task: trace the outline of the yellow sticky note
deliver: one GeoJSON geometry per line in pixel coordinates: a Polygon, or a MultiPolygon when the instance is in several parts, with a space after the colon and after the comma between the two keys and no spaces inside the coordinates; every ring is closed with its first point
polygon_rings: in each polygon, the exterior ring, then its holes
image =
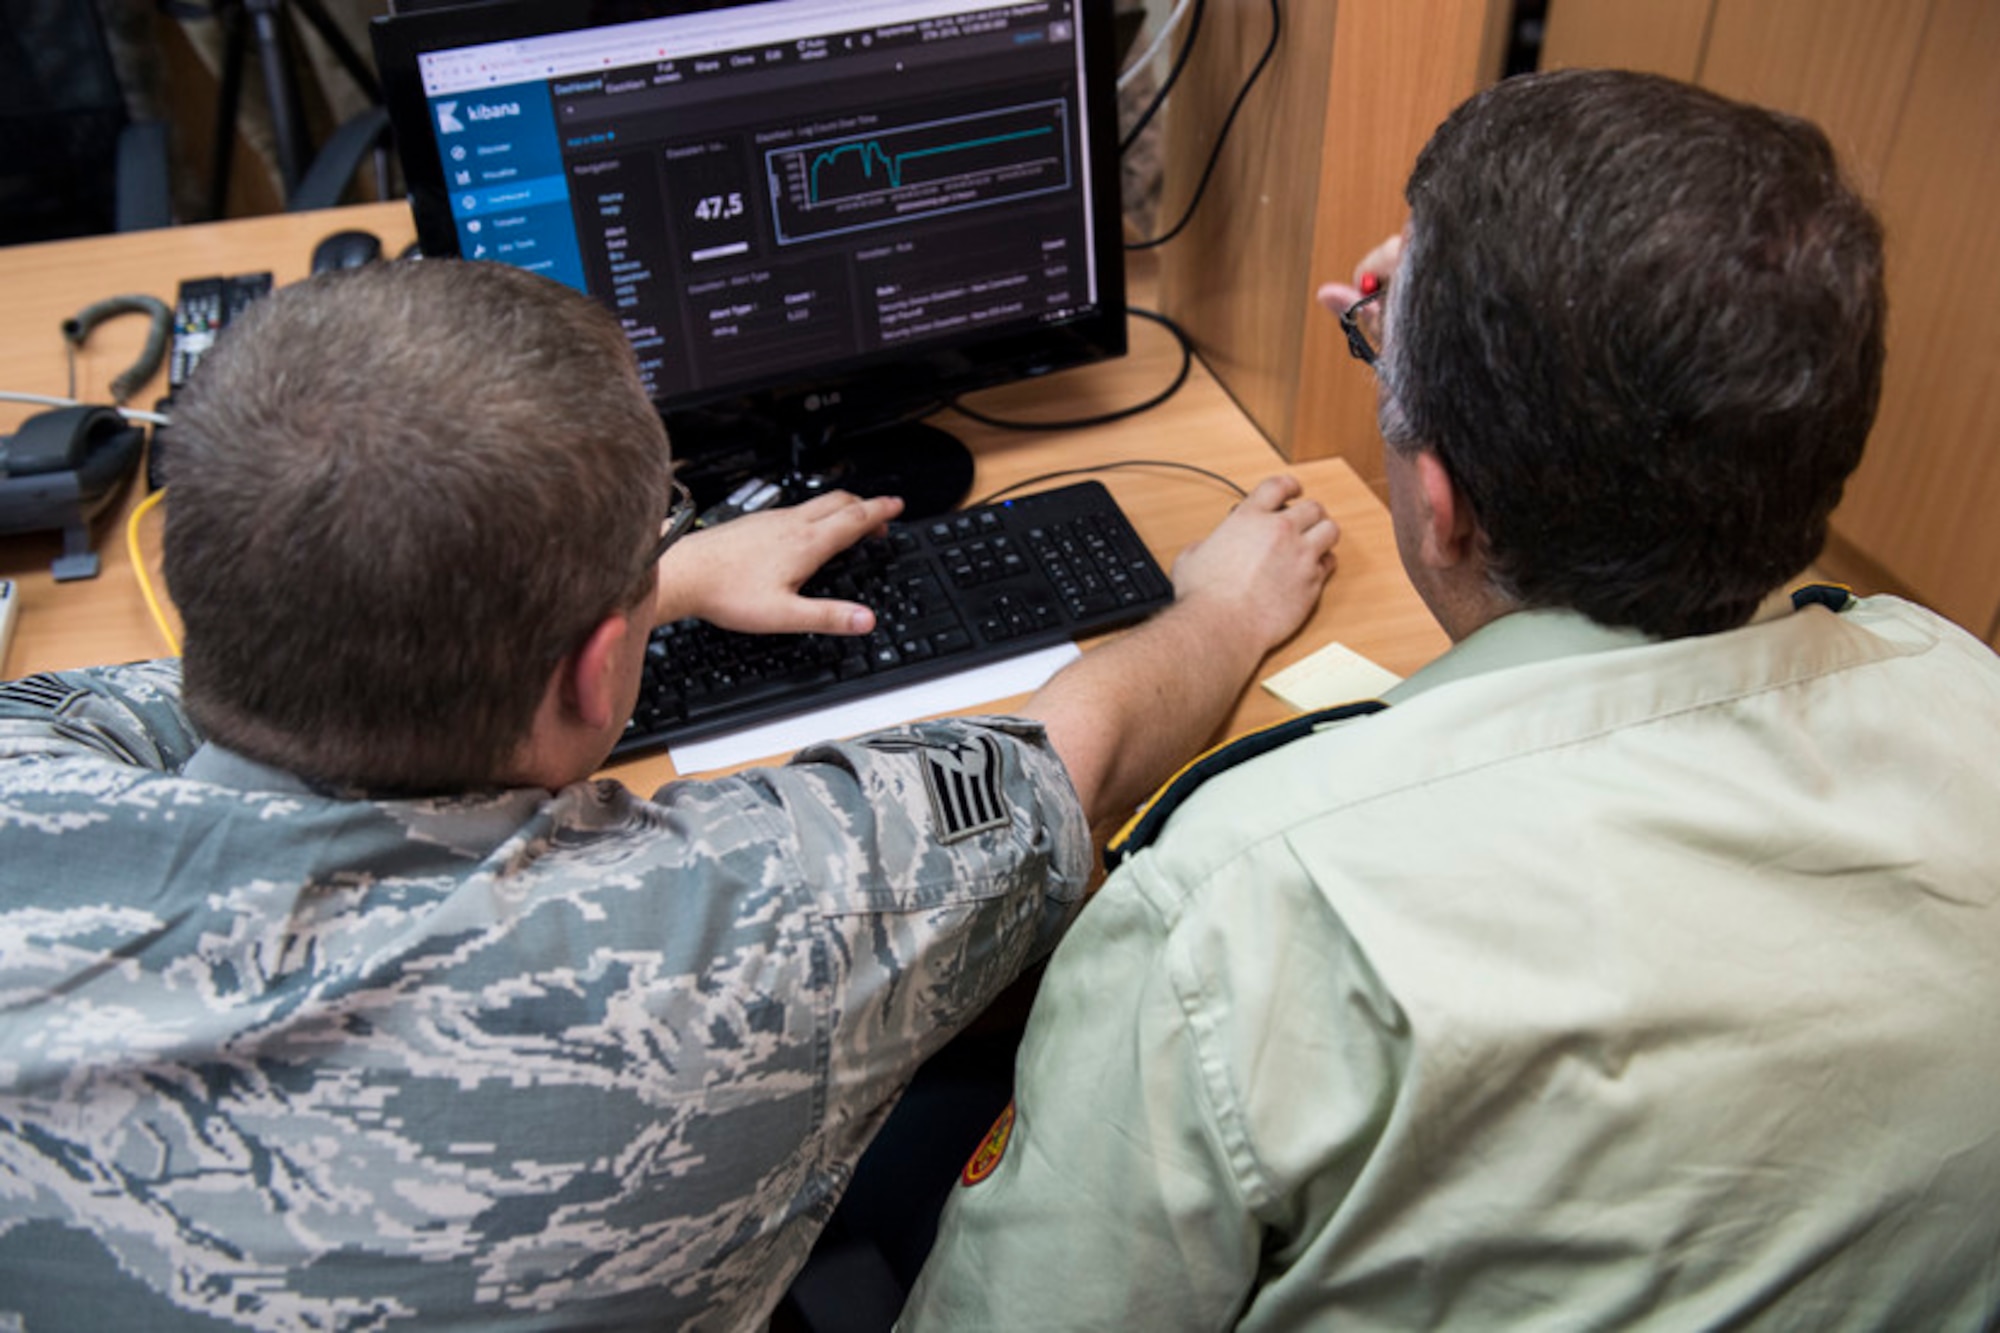
{"type": "Polygon", "coordinates": [[[1341,644],[1333,642],[1304,659],[1262,680],[1263,687],[1295,709],[1309,711],[1377,697],[1401,681],[1400,677],[1341,644]]]}

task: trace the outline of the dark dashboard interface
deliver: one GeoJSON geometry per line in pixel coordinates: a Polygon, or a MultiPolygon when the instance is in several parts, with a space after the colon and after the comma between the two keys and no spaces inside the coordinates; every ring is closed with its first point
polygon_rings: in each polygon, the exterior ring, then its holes
{"type": "Polygon", "coordinates": [[[417,56],[446,208],[418,206],[421,228],[449,227],[458,254],[537,270],[601,299],[621,319],[654,400],[678,405],[781,383],[805,373],[1015,331],[1026,334],[1099,312],[1107,296],[1094,229],[1118,223],[1098,216],[1084,116],[1084,47],[1073,0],[1004,4],[942,0],[856,5],[845,0],[782,1],[490,41],[417,56]]]}

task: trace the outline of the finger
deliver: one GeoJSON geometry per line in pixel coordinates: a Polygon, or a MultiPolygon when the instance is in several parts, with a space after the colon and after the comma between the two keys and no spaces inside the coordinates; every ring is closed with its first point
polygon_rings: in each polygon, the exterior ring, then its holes
{"type": "Polygon", "coordinates": [[[1404,241],[1403,234],[1399,232],[1387,238],[1368,253],[1356,268],[1354,280],[1357,287],[1365,286],[1364,275],[1372,275],[1380,282],[1386,282],[1400,264],[1404,241]]]}
{"type": "Polygon", "coordinates": [[[842,489],[823,492],[782,511],[794,520],[809,525],[816,525],[847,512],[853,507],[864,502],[857,496],[842,489]]]}
{"type": "Polygon", "coordinates": [[[767,604],[754,615],[727,622],[723,627],[746,632],[764,634],[823,634],[837,636],[866,635],[876,627],[875,613],[865,605],[845,600],[794,595],[767,604]]]}
{"type": "Polygon", "coordinates": [[[873,498],[865,503],[871,521],[869,531],[874,532],[885,530],[888,524],[903,513],[906,503],[901,496],[884,496],[873,498]]]}
{"type": "Polygon", "coordinates": [[[868,634],[875,628],[876,620],[874,611],[863,604],[835,599],[803,598],[799,600],[807,611],[800,632],[815,632],[841,636],[855,636],[868,634]]]}
{"type": "Polygon", "coordinates": [[[861,498],[846,490],[838,488],[821,492],[790,507],[794,514],[811,517],[822,516],[858,502],[861,498]]]}
{"type": "Polygon", "coordinates": [[[1304,499],[1288,505],[1281,512],[1301,535],[1306,534],[1326,518],[1326,511],[1319,501],[1309,499],[1304,499]]]}
{"type": "Polygon", "coordinates": [[[1303,493],[1303,486],[1296,478],[1285,473],[1262,479],[1245,499],[1269,511],[1279,510],[1303,493]]]}
{"type": "Polygon", "coordinates": [[[808,504],[821,506],[809,512],[805,506],[800,506],[800,513],[816,526],[850,534],[847,540],[852,540],[887,523],[903,510],[903,502],[900,497],[878,497],[865,499],[843,492],[818,497],[808,504]],[[835,503],[821,505],[822,500],[835,503]]]}
{"type": "Polygon", "coordinates": [[[1337,315],[1349,308],[1360,299],[1362,294],[1357,286],[1338,282],[1329,282],[1321,285],[1316,292],[1316,298],[1321,305],[1329,311],[1337,315]]]}
{"type": "Polygon", "coordinates": [[[1337,314],[1349,308],[1363,297],[1387,283],[1400,264],[1404,237],[1399,233],[1388,238],[1370,251],[1355,268],[1350,282],[1328,281],[1317,289],[1316,298],[1324,307],[1337,314]]]}
{"type": "Polygon", "coordinates": [[[863,500],[848,494],[831,504],[823,503],[828,497],[818,497],[788,513],[787,517],[796,525],[794,532],[801,543],[801,549],[817,564],[885,527],[888,520],[901,510],[901,500],[863,500]]]}
{"type": "Polygon", "coordinates": [[[858,506],[864,506],[879,503],[864,498],[844,489],[834,489],[819,493],[790,507],[785,512],[807,522],[819,522],[847,512],[858,506]]]}

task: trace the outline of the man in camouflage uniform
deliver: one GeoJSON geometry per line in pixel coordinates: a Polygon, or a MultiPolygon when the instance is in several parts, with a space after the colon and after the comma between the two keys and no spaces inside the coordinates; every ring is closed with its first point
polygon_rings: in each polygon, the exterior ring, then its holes
{"type": "Polygon", "coordinates": [[[864,1147],[915,1069],[1051,943],[1084,894],[1095,823],[1134,801],[1215,726],[1265,650],[1298,625],[1330,570],[1335,526],[1285,478],[1269,481],[1176,565],[1176,605],[1052,679],[1018,719],[949,720],[807,750],[780,769],[667,786],[648,800],[591,775],[621,732],[652,624],[693,614],[743,630],[866,631],[866,608],[797,594],[813,568],[896,513],[896,502],[834,495],[658,545],[670,488],[667,445],[614,322],[582,297],[510,268],[428,262],[359,270],[280,291],[209,357],[177,414],[165,563],[187,631],[185,660],[30,677],[0,691],[0,1327],[362,1329],[403,1326],[736,1328],[760,1324],[804,1258],[864,1147]],[[933,798],[954,775],[986,793],[979,819],[933,798]]]}

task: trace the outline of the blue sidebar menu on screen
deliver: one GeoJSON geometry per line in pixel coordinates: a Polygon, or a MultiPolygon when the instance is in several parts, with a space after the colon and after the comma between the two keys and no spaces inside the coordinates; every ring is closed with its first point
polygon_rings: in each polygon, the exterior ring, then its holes
{"type": "Polygon", "coordinates": [[[429,99],[463,257],[498,261],[546,275],[580,291],[587,289],[550,94],[545,83],[533,82],[459,93],[429,99]]]}

